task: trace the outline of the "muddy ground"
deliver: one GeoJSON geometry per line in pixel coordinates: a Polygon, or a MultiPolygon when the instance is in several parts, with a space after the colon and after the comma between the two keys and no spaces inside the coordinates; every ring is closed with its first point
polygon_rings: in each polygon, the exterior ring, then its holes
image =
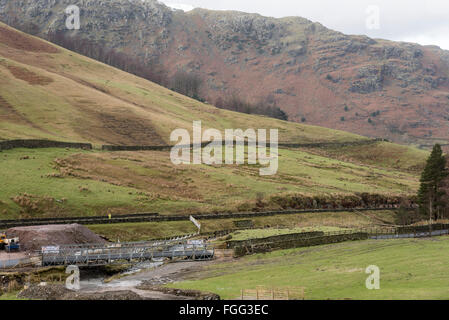
{"type": "Polygon", "coordinates": [[[212,293],[206,293],[193,290],[185,290],[166,288],[160,287],[165,284],[187,279],[189,275],[200,270],[205,266],[214,262],[208,262],[185,262],[169,263],[149,270],[145,270],[126,276],[121,277],[105,283],[103,278],[94,278],[86,280],[81,275],[81,289],[77,291],[72,291],[67,289],[64,284],[60,283],[56,284],[52,283],[33,284],[20,292],[18,297],[37,300],[220,300],[219,296],[212,293]]]}
{"type": "Polygon", "coordinates": [[[138,272],[112,280],[106,283],[103,282],[103,279],[94,279],[86,281],[81,280],[81,289],[78,293],[85,294],[102,294],[123,291],[133,292],[144,299],[183,300],[214,300],[220,297],[210,293],[203,293],[191,291],[166,289],[161,287],[166,284],[188,279],[190,275],[199,271],[204,267],[215,261],[201,261],[199,262],[185,261],[178,262],[168,263],[146,270],[142,270],[138,272]]]}

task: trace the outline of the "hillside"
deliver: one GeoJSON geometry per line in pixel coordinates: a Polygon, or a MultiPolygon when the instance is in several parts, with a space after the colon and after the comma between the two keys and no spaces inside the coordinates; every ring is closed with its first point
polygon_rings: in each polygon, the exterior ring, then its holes
{"type": "Polygon", "coordinates": [[[374,240],[350,242],[306,248],[300,248],[247,256],[238,260],[216,264],[189,274],[189,281],[179,282],[169,286],[184,289],[194,289],[217,293],[224,299],[238,299],[242,288],[253,289],[259,286],[270,287],[305,287],[307,300],[382,300],[427,299],[444,300],[448,297],[447,286],[443,284],[448,278],[446,271],[447,256],[440,254],[449,248],[449,239],[445,237],[427,239],[405,239],[378,241],[374,240]],[[365,284],[367,276],[364,270],[374,261],[381,270],[381,290],[367,290],[365,284]]]}
{"type": "Polygon", "coordinates": [[[344,198],[363,193],[378,194],[386,198],[414,195],[418,186],[418,175],[428,154],[424,151],[385,142],[372,142],[362,145],[348,143],[344,148],[329,146],[314,148],[280,148],[279,153],[279,170],[277,176],[267,177],[258,176],[258,165],[228,166],[176,166],[171,163],[169,151],[107,152],[98,150],[98,144],[169,144],[169,132],[176,128],[191,128],[192,120],[201,120],[208,126],[219,129],[232,128],[279,128],[280,141],[297,143],[318,142],[361,142],[367,138],[345,132],[221,110],[183,96],[152,83],[17,31],[4,25],[0,25],[0,93],[2,103],[0,107],[0,139],[29,138],[45,138],[96,143],[94,150],[52,149],[23,149],[7,150],[0,153],[0,175],[5,183],[0,186],[0,211],[3,218],[64,215],[96,215],[111,212],[117,213],[139,211],[170,213],[282,209],[288,201],[297,207],[299,199],[316,196],[341,204],[344,198]]]}
{"type": "Polygon", "coordinates": [[[27,138],[45,138],[69,141],[84,141],[96,143],[135,145],[151,145],[170,144],[169,138],[172,131],[177,128],[184,128],[192,130],[192,121],[201,120],[204,128],[209,127],[219,129],[236,128],[279,128],[280,141],[296,143],[354,141],[362,140],[366,138],[345,132],[275,120],[270,118],[249,115],[222,110],[186,97],[145,80],[29,36],[0,23],[0,139],[27,138]]]}
{"type": "MultiPolygon", "coordinates": [[[[387,138],[396,142],[430,145],[436,142],[448,143],[449,127],[449,53],[436,47],[374,39],[363,36],[348,36],[299,17],[276,19],[253,14],[196,9],[190,12],[173,11],[164,5],[153,0],[141,1],[116,0],[112,1],[74,0],[49,1],[41,0],[0,0],[0,20],[46,38],[49,33],[60,31],[69,36],[74,36],[121,51],[146,63],[157,61],[171,78],[180,69],[199,75],[204,80],[201,95],[214,104],[218,98],[235,94],[253,101],[270,96],[289,116],[290,120],[358,133],[366,136],[387,138]],[[81,9],[81,30],[66,32],[64,7],[76,3],[81,9]]],[[[119,85],[89,82],[116,91],[119,85]]]]}

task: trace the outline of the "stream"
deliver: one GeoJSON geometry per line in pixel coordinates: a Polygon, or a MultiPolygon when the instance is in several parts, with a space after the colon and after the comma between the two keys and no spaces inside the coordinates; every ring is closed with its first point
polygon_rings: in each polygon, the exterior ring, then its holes
{"type": "Polygon", "coordinates": [[[91,291],[117,290],[133,288],[140,285],[145,279],[129,279],[131,275],[135,275],[143,271],[148,271],[161,266],[165,263],[162,261],[146,261],[134,265],[128,270],[122,273],[121,272],[119,277],[108,282],[103,282],[107,279],[111,277],[108,276],[100,275],[81,276],[80,283],[80,291],[91,291]]]}

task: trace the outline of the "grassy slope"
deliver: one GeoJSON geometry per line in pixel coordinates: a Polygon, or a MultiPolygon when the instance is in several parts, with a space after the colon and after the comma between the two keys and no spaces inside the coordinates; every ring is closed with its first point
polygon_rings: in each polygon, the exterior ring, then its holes
{"type": "Polygon", "coordinates": [[[449,237],[442,237],[433,239],[417,240],[360,241],[306,248],[293,249],[245,257],[233,262],[215,264],[193,276],[198,276],[200,280],[172,284],[171,287],[195,289],[218,293],[224,299],[238,299],[241,288],[254,289],[260,285],[271,287],[306,287],[306,299],[449,299],[449,290],[446,284],[449,280],[446,267],[449,262],[449,257],[442,253],[449,249],[449,237]],[[381,272],[380,290],[366,290],[365,285],[366,276],[365,269],[370,265],[377,265],[381,272]]]}
{"type": "MultiPolygon", "coordinates": [[[[98,213],[97,208],[112,207],[116,206],[134,208],[136,201],[137,194],[128,194],[136,191],[130,188],[116,186],[102,182],[72,178],[60,179],[46,176],[56,172],[52,166],[53,159],[70,155],[74,150],[56,149],[24,150],[17,149],[0,153],[2,181],[7,182],[0,184],[0,210],[4,211],[1,218],[16,217],[20,208],[10,199],[24,192],[31,195],[44,196],[51,196],[57,200],[68,199],[65,203],[55,202],[54,207],[45,214],[51,216],[57,213],[64,213],[69,207],[71,212],[87,215],[98,213]],[[19,160],[25,156],[29,156],[28,160],[19,160]],[[80,192],[80,187],[88,189],[80,192]]],[[[44,212],[38,215],[44,216],[44,212]]]]}
{"type": "Polygon", "coordinates": [[[1,295],[0,296],[0,300],[4,300],[8,301],[15,300],[30,300],[28,299],[20,298],[18,297],[19,291],[12,291],[14,292],[4,293],[1,295]]]}
{"type": "MultiPolygon", "coordinates": [[[[342,228],[351,228],[372,227],[380,222],[375,218],[379,218],[387,222],[394,223],[395,215],[392,211],[377,211],[373,212],[366,212],[362,215],[352,212],[304,213],[306,214],[280,215],[268,217],[256,217],[252,219],[254,226],[261,229],[242,231],[238,231],[233,235],[233,239],[253,237],[267,236],[271,235],[298,232],[298,230],[320,230],[327,231],[338,230],[342,228]]],[[[93,231],[111,240],[132,241],[137,241],[171,237],[195,232],[197,228],[189,221],[181,221],[177,222],[153,223],[138,223],[103,225],[91,225],[87,227],[93,231]]],[[[217,220],[201,220],[202,232],[213,232],[223,230],[228,230],[236,228],[234,221],[248,219],[219,219],[217,220]]]]}
{"type": "MultiPolygon", "coordinates": [[[[417,167],[423,164],[426,154],[418,150],[389,144],[379,143],[362,147],[366,158],[361,159],[357,149],[347,150],[280,150],[279,174],[273,177],[259,177],[256,166],[172,166],[168,152],[144,152],[116,153],[57,150],[9,150],[0,154],[0,174],[8,183],[0,185],[0,211],[3,217],[17,217],[20,209],[11,199],[23,192],[40,197],[48,196],[59,200],[66,198],[64,203],[57,202],[46,214],[73,215],[105,214],[108,210],[114,212],[144,211],[173,212],[191,212],[221,210],[251,209],[259,192],[266,196],[299,193],[318,194],[365,192],[412,194],[417,188],[417,167]],[[56,158],[65,159],[71,173],[61,178],[47,177],[48,174],[57,173],[54,162],[56,158]],[[399,163],[387,160],[393,151],[399,163]],[[32,159],[18,161],[24,155],[32,159]]],[[[356,141],[366,138],[349,133],[221,110],[185,97],[150,82],[60,48],[58,53],[26,51],[37,44],[55,47],[40,40],[15,31],[0,24],[0,37],[5,32],[12,32],[17,42],[0,44],[0,139],[21,138],[47,138],[72,141],[87,141],[96,143],[139,144],[168,143],[170,131],[178,127],[190,129],[193,120],[202,119],[203,127],[228,128],[278,128],[280,141],[302,143],[319,142],[356,141]]]]}
{"type": "MultiPolygon", "coordinates": [[[[168,143],[171,130],[178,128],[191,129],[193,120],[202,120],[204,127],[211,127],[219,129],[232,128],[279,128],[281,141],[304,143],[316,141],[349,141],[367,139],[357,135],[339,131],[281,121],[264,117],[242,114],[218,109],[183,96],[150,82],[66,50],[60,48],[58,53],[33,52],[17,49],[0,42],[0,94],[7,103],[24,118],[20,121],[6,114],[0,115],[0,138],[50,138],[62,140],[90,141],[97,143],[112,143],[155,144],[162,141],[168,143]],[[31,84],[12,73],[10,67],[24,69],[46,79],[53,80],[48,84],[31,84]]],[[[25,48],[28,42],[41,40],[13,31],[25,48]]],[[[0,23],[0,32],[8,32],[14,30],[0,23]]]]}
{"type": "MultiPolygon", "coordinates": [[[[87,215],[139,211],[167,213],[191,213],[230,210],[252,210],[255,205],[255,199],[263,193],[266,209],[276,209],[275,205],[269,201],[270,196],[298,194],[350,194],[354,192],[369,192],[387,194],[413,194],[418,186],[416,175],[387,168],[380,169],[344,162],[306,153],[302,151],[280,150],[280,161],[278,175],[271,177],[260,177],[256,166],[174,166],[169,160],[169,152],[123,152],[115,153],[58,149],[42,149],[38,150],[16,149],[0,152],[2,178],[9,182],[0,185],[0,211],[3,217],[17,217],[21,208],[11,199],[22,193],[30,194],[41,198],[46,196],[59,200],[66,199],[64,203],[55,202],[53,206],[44,210],[46,215],[87,215]],[[56,166],[55,159],[66,159],[57,162],[61,167],[56,166]],[[25,157],[30,159],[19,160],[25,157]]],[[[31,215],[43,215],[37,212],[31,215]]]]}
{"type": "Polygon", "coordinates": [[[315,148],[314,152],[322,155],[328,157],[344,160],[350,159],[354,162],[366,165],[388,168],[395,170],[416,172],[422,170],[426,159],[428,156],[428,152],[426,151],[387,142],[379,142],[379,143],[368,145],[354,146],[350,146],[335,148],[329,147],[319,152],[315,148]]]}
{"type": "Polygon", "coordinates": [[[329,232],[339,231],[342,229],[335,227],[320,226],[318,227],[300,227],[289,229],[291,228],[279,228],[255,229],[236,231],[231,234],[233,240],[237,241],[263,238],[282,235],[301,233],[316,231],[329,232]]]}

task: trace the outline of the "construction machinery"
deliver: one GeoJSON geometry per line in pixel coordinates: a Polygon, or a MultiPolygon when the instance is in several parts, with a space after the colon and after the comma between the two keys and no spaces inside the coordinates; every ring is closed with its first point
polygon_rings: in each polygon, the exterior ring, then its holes
{"type": "Polygon", "coordinates": [[[7,238],[5,233],[4,232],[0,232],[0,250],[4,250],[7,242],[7,238]]]}
{"type": "Polygon", "coordinates": [[[17,237],[8,239],[5,233],[4,232],[0,232],[0,250],[6,250],[7,252],[20,251],[20,247],[19,238],[17,237]]]}
{"type": "Polygon", "coordinates": [[[7,242],[5,246],[5,250],[8,252],[13,252],[20,251],[20,247],[19,238],[15,237],[17,238],[6,239],[6,243],[7,242]]]}

